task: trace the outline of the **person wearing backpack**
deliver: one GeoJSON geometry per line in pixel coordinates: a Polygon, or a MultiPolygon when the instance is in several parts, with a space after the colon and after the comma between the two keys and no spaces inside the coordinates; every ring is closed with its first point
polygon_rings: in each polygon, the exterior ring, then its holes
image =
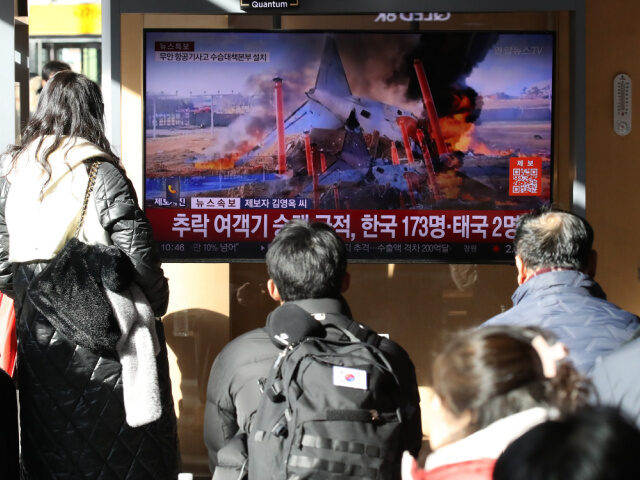
{"type": "MultiPolygon", "coordinates": [[[[270,296],[281,304],[268,316],[266,326],[246,333],[230,342],[217,357],[212,367],[208,384],[204,428],[204,440],[208,449],[210,466],[215,480],[246,478],[249,464],[254,471],[264,467],[262,478],[279,478],[269,465],[257,465],[247,458],[247,440],[262,432],[251,432],[261,400],[267,402],[262,390],[273,386],[268,380],[280,355],[282,360],[297,344],[326,343],[334,346],[344,353],[352,343],[354,350],[378,360],[376,366],[367,368],[382,372],[398,393],[393,397],[397,403],[397,419],[401,422],[393,444],[379,449],[393,465],[392,472],[376,477],[384,480],[399,478],[402,451],[407,450],[416,456],[421,448],[422,436],[418,390],[414,366],[405,350],[393,341],[379,336],[372,330],[354,320],[342,294],[349,286],[345,245],[334,230],[326,224],[293,220],[282,228],[269,246],[265,260],[270,278],[267,285],[270,296]]],[[[379,465],[366,457],[373,452],[361,443],[332,442],[330,437],[320,441],[317,451],[348,448],[360,466],[379,465]]],[[[295,478],[332,478],[331,470],[337,478],[344,478],[345,472],[339,473],[335,463],[317,458],[308,473],[295,478]]],[[[373,409],[369,413],[374,420],[373,427],[383,431],[386,417],[373,409]]],[[[361,382],[356,371],[354,377],[347,373],[348,381],[361,382]]],[[[376,392],[375,396],[384,397],[388,392],[376,392]]],[[[376,375],[370,375],[371,383],[377,379],[376,375]]],[[[329,382],[327,391],[335,387],[329,382]]],[[[354,389],[347,392],[359,393],[354,389]]]]}

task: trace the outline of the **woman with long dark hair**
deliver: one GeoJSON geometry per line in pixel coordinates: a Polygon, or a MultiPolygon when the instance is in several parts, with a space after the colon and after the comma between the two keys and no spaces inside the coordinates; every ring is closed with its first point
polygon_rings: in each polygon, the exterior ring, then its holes
{"type": "MultiPolygon", "coordinates": [[[[132,281],[145,294],[150,317],[164,315],[168,301],[168,285],[153,243],[151,227],[138,205],[134,190],[104,133],[104,106],[99,86],[84,76],[67,70],[54,75],[43,89],[36,111],[25,128],[21,144],[10,147],[2,159],[2,174],[0,178],[0,290],[15,298],[18,342],[17,373],[21,423],[21,465],[23,477],[37,480],[50,478],[121,479],[129,478],[172,479],[177,477],[178,463],[176,419],[170,392],[166,347],[160,321],[151,326],[159,341],[156,373],[160,408],[152,421],[141,421],[139,426],[131,427],[123,402],[123,370],[120,352],[91,349],[80,345],[54,325],[52,319],[35,306],[29,287],[74,234],[80,241],[94,245],[114,245],[127,261],[132,281]],[[90,171],[94,189],[88,188],[90,171]]],[[[95,331],[81,332],[91,341],[95,331]]],[[[98,345],[104,339],[93,338],[98,345]]]]}
{"type": "Polygon", "coordinates": [[[434,394],[430,412],[429,442],[433,451],[427,458],[425,468],[421,469],[406,452],[403,460],[403,480],[490,480],[496,459],[510,442],[534,426],[578,407],[586,402],[588,395],[587,384],[566,359],[566,350],[561,343],[553,341],[547,333],[531,328],[496,326],[461,332],[448,342],[441,353],[436,357],[433,367],[433,386],[434,394]]]}

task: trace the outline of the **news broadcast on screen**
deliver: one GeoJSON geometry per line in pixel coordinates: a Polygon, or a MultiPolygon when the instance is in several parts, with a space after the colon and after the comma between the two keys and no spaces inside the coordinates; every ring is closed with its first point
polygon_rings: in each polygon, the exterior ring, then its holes
{"type": "Polygon", "coordinates": [[[526,211],[552,202],[554,34],[549,32],[437,31],[414,33],[380,32],[278,32],[194,30],[145,30],[145,209],[165,260],[236,261],[263,259],[268,244],[286,221],[297,218],[327,222],[344,238],[350,260],[496,263],[513,262],[512,242],[518,217],[526,211]]]}

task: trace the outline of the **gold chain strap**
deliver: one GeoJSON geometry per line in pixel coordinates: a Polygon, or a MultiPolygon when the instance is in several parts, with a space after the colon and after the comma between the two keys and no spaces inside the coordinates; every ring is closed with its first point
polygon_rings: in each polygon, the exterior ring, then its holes
{"type": "Polygon", "coordinates": [[[77,238],[84,221],[90,195],[91,195],[96,179],[97,174],[97,170],[101,162],[96,161],[92,163],[90,168],[88,182],[84,198],[82,207],[81,214],[78,224],[73,236],[77,238]]]}

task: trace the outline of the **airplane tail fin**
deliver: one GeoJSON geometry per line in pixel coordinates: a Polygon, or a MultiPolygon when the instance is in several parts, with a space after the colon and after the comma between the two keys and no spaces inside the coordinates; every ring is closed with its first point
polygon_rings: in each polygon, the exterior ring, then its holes
{"type": "Polygon", "coordinates": [[[346,75],[334,38],[330,36],[327,36],[324,47],[317,76],[315,88],[327,91],[337,96],[348,96],[352,95],[346,75]]]}

